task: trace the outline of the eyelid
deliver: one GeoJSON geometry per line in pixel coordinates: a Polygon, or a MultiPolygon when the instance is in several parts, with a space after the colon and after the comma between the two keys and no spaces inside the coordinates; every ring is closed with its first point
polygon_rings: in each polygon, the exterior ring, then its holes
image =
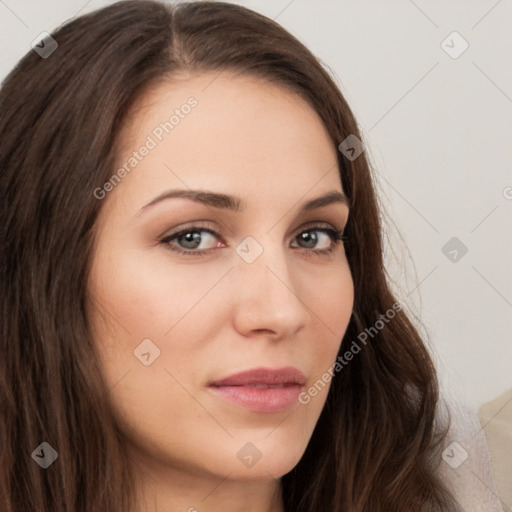
{"type": "Polygon", "coordinates": [[[185,231],[200,227],[202,230],[207,228],[218,233],[219,231],[218,226],[214,223],[207,221],[197,220],[199,221],[194,221],[188,222],[166,231],[157,237],[159,240],[173,236],[185,231]]]}
{"type": "Polygon", "coordinates": [[[337,225],[337,223],[322,221],[313,221],[302,225],[298,228],[296,228],[300,231],[315,227],[322,228],[335,229],[343,233],[343,232],[345,228],[337,225]]]}

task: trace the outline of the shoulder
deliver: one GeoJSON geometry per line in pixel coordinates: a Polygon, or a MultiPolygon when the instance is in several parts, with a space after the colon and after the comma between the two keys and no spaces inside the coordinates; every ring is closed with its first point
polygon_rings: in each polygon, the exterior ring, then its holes
{"type": "Polygon", "coordinates": [[[443,400],[440,417],[441,421],[449,416],[451,421],[449,432],[444,444],[439,470],[442,479],[448,486],[461,506],[465,511],[478,512],[505,512],[499,497],[484,431],[480,423],[477,412],[464,404],[443,400]]]}
{"type": "Polygon", "coordinates": [[[482,405],[478,412],[479,420],[484,431],[494,472],[497,490],[505,510],[512,510],[512,388],[495,399],[482,405]]]}

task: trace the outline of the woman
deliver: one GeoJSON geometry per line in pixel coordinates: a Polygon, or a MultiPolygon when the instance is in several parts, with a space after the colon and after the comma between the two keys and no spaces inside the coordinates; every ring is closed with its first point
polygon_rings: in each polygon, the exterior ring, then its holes
{"type": "Polygon", "coordinates": [[[276,23],[243,7],[217,2],[183,4],[173,7],[147,0],[117,3],[63,25],[22,59],[5,81],[0,96],[0,122],[2,278],[0,509],[6,512],[239,510],[254,511],[461,511],[438,469],[449,425],[438,417],[438,385],[433,364],[418,331],[390,290],[383,266],[379,212],[369,167],[355,118],[336,85],[309,50],[276,23]]]}

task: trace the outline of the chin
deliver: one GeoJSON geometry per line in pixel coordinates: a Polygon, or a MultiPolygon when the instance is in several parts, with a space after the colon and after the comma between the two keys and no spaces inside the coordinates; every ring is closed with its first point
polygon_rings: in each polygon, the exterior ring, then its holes
{"type": "Polygon", "coordinates": [[[290,472],[299,462],[307,445],[301,440],[290,437],[286,440],[277,436],[272,440],[272,434],[266,439],[252,441],[236,439],[230,442],[221,458],[222,462],[215,460],[215,467],[217,472],[219,467],[223,468],[225,473],[232,472],[229,478],[244,480],[265,480],[279,478],[290,472]],[[236,445],[234,458],[232,445],[236,445]]]}

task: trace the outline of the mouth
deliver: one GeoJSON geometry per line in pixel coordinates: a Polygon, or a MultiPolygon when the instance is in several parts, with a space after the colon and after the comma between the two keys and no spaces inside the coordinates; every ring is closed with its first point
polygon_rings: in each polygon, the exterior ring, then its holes
{"type": "Polygon", "coordinates": [[[234,404],[256,412],[267,413],[283,411],[287,409],[297,402],[298,397],[306,381],[305,377],[298,369],[291,367],[275,369],[260,368],[232,375],[221,380],[210,383],[208,387],[215,395],[234,404]]]}

